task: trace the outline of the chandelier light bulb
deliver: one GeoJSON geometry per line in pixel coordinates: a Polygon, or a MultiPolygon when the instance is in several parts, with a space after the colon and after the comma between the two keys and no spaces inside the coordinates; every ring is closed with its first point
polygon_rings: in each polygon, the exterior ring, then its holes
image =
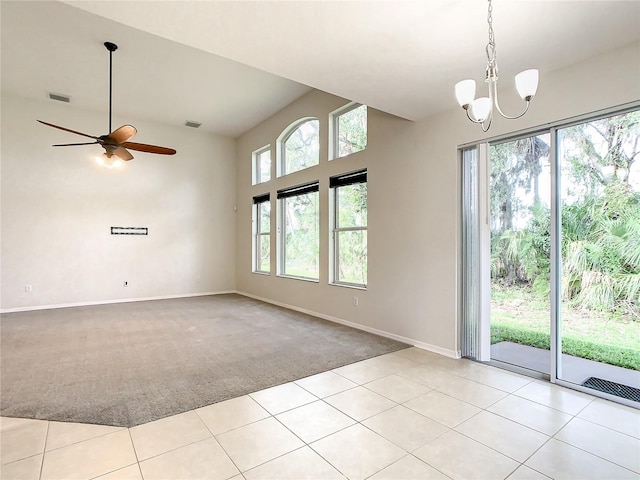
{"type": "Polygon", "coordinates": [[[460,106],[464,108],[469,106],[473,101],[475,97],[476,88],[476,84],[474,80],[468,79],[458,82],[455,86],[455,94],[460,106]]]}
{"type": "Polygon", "coordinates": [[[488,97],[481,97],[474,100],[470,107],[471,113],[475,119],[479,122],[483,122],[488,119],[492,109],[491,99],[488,97]]]}
{"type": "Polygon", "coordinates": [[[539,73],[537,69],[530,69],[521,72],[515,76],[516,89],[523,100],[529,101],[536,95],[539,78],[539,73]]]}

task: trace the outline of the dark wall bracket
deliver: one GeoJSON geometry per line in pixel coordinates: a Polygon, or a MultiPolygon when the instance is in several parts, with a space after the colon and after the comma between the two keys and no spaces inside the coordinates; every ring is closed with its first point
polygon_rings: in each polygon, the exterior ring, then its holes
{"type": "Polygon", "coordinates": [[[111,227],[111,235],[148,235],[148,227],[111,227]]]}

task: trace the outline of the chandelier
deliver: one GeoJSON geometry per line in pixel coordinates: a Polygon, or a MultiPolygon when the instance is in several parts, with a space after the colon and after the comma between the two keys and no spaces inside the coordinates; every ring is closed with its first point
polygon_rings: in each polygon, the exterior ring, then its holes
{"type": "Polygon", "coordinates": [[[485,82],[488,83],[489,96],[475,98],[476,84],[474,80],[469,79],[458,82],[455,86],[455,94],[460,105],[466,112],[467,116],[472,122],[480,124],[484,132],[488,131],[491,125],[494,110],[507,119],[516,119],[522,117],[528,110],[532,99],[536,93],[538,84],[538,69],[525,70],[515,76],[516,89],[521,97],[526,103],[524,110],[519,115],[513,116],[505,114],[499,106],[498,95],[498,69],[496,55],[496,45],[492,22],[492,7],[491,0],[489,0],[487,21],[489,28],[489,41],[486,47],[487,63],[485,82]]]}

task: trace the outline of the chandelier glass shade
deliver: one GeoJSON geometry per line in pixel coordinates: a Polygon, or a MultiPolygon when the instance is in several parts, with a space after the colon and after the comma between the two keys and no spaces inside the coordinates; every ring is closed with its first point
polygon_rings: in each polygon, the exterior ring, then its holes
{"type": "Polygon", "coordinates": [[[538,69],[529,69],[521,72],[515,76],[516,88],[521,98],[526,102],[524,110],[520,114],[512,116],[504,113],[499,105],[498,94],[498,71],[495,38],[492,23],[492,7],[491,0],[488,0],[489,4],[488,9],[489,41],[486,47],[487,63],[485,81],[488,85],[488,96],[476,98],[476,81],[469,79],[458,82],[455,86],[455,93],[458,103],[466,112],[467,116],[472,122],[481,124],[483,131],[487,132],[491,125],[494,111],[496,111],[502,116],[509,119],[521,118],[529,109],[530,103],[537,91],[539,76],[538,69]]]}

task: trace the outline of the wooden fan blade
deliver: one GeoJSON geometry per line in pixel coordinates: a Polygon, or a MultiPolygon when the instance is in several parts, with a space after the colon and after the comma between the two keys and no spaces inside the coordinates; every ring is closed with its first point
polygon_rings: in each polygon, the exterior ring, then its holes
{"type": "Polygon", "coordinates": [[[113,154],[117,156],[121,159],[125,161],[128,161],[133,159],[134,158],[132,154],[124,148],[121,145],[113,150],[113,154]]]}
{"type": "Polygon", "coordinates": [[[125,142],[120,146],[133,150],[140,151],[144,152],[157,154],[172,155],[176,153],[176,150],[170,148],[152,145],[139,143],[129,142],[125,142]]]}
{"type": "Polygon", "coordinates": [[[45,125],[65,131],[79,135],[98,140],[98,137],[90,135],[80,132],[76,131],[60,126],[46,122],[40,120],[36,120],[39,122],[45,125]]]}
{"type": "Polygon", "coordinates": [[[131,125],[123,125],[109,134],[107,137],[117,144],[121,144],[125,142],[131,138],[137,133],[137,129],[131,125]]]}
{"type": "Polygon", "coordinates": [[[94,141],[96,142],[89,142],[77,143],[61,144],[57,144],[51,146],[55,147],[68,146],[89,145],[97,144],[100,142],[94,141]]]}

